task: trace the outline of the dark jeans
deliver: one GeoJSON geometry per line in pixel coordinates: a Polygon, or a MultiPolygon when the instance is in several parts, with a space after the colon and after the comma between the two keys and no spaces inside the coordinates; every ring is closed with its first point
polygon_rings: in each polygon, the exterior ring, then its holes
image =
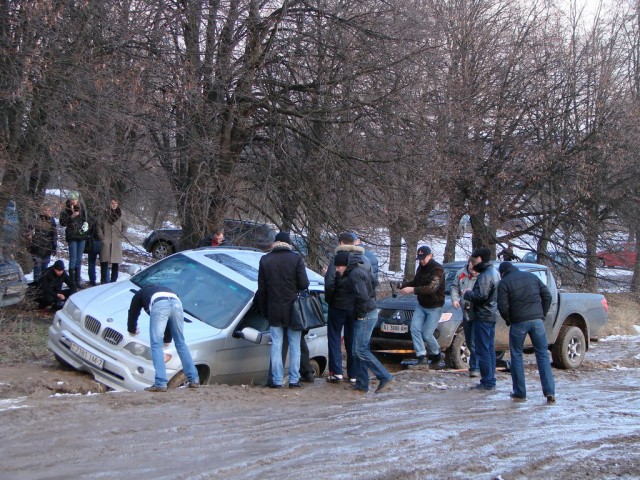
{"type": "Polygon", "coordinates": [[[529,335],[534,348],[542,388],[544,396],[555,395],[555,385],[550,362],[547,339],[543,319],[510,324],[509,341],[511,360],[511,373],[513,388],[513,394],[522,398],[526,398],[526,386],[523,359],[523,349],[526,336],[529,335]]]}
{"type": "Polygon", "coordinates": [[[347,356],[347,375],[351,378],[355,378],[353,367],[353,334],[354,320],[345,309],[329,306],[327,331],[329,374],[343,375],[342,358],[342,337],[344,328],[344,343],[347,356]]]}
{"type": "Polygon", "coordinates": [[[370,350],[370,338],[377,321],[377,309],[367,314],[363,320],[355,320],[354,325],[354,344],[353,342],[354,357],[353,374],[356,379],[355,387],[364,391],[368,390],[369,384],[369,371],[370,369],[379,381],[392,380],[392,376],[370,350]]]}
{"type": "Polygon", "coordinates": [[[37,283],[41,275],[49,266],[50,261],[52,257],[48,256],[40,257],[32,254],[33,265],[34,263],[33,274],[33,282],[37,283]]]}
{"type": "Polygon", "coordinates": [[[91,285],[96,285],[96,265],[98,256],[99,256],[102,245],[102,240],[94,239],[92,244],[93,246],[91,250],[88,254],[88,272],[89,280],[91,285]]]}
{"type": "Polygon", "coordinates": [[[486,387],[494,388],[496,384],[495,373],[496,365],[495,342],[495,323],[475,320],[474,322],[475,336],[475,349],[478,360],[481,377],[480,383],[486,387]]]}

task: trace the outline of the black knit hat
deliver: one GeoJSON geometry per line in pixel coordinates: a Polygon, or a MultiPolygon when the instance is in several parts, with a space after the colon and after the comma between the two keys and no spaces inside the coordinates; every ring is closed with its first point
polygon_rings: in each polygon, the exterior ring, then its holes
{"type": "Polygon", "coordinates": [[[276,235],[275,240],[277,242],[283,242],[292,245],[292,242],[289,233],[281,231],[276,235]]]}
{"type": "Polygon", "coordinates": [[[349,256],[348,252],[343,251],[339,251],[336,255],[334,259],[334,265],[337,266],[348,266],[349,256]]]}
{"type": "Polygon", "coordinates": [[[64,271],[65,267],[64,262],[63,260],[56,260],[53,265],[53,269],[60,271],[64,271]]]}

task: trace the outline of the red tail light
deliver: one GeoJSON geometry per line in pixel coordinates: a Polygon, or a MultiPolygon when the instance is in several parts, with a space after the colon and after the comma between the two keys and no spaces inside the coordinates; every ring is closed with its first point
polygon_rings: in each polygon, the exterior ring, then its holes
{"type": "Polygon", "coordinates": [[[606,298],[602,298],[601,301],[601,303],[606,313],[607,312],[608,314],[608,303],[606,298]]]}

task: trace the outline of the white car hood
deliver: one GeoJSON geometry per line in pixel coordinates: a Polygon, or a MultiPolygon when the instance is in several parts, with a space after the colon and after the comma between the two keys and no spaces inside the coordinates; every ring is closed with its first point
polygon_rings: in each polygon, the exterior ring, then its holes
{"type": "MultiPolygon", "coordinates": [[[[130,281],[126,280],[119,282],[103,285],[80,291],[69,298],[81,311],[83,316],[91,316],[97,319],[105,326],[111,327],[128,337],[127,327],[128,313],[131,300],[134,294],[139,288],[130,281]]],[[[184,336],[187,343],[201,339],[213,337],[218,335],[223,331],[185,314],[184,336]]],[[[141,332],[134,338],[149,342],[149,316],[143,309],[138,319],[138,325],[141,332]]],[[[184,306],[187,311],[189,306],[184,306]]]]}

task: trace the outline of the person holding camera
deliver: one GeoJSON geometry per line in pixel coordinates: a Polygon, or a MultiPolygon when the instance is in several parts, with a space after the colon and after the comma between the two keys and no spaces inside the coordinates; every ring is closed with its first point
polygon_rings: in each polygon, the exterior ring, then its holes
{"type": "Polygon", "coordinates": [[[473,315],[470,303],[462,298],[462,291],[473,289],[478,273],[473,268],[473,261],[470,256],[466,265],[456,273],[451,290],[451,296],[452,306],[456,309],[462,308],[463,318],[463,328],[466,346],[469,351],[469,377],[479,377],[479,365],[475,350],[473,315]]]}
{"type": "Polygon", "coordinates": [[[69,256],[69,274],[71,282],[78,288],[82,288],[81,279],[81,263],[89,228],[86,211],[79,201],[79,196],[78,192],[72,191],[68,193],[68,199],[62,212],[59,221],[60,225],[65,227],[65,238],[68,244],[69,256]]]}
{"type": "Polygon", "coordinates": [[[444,358],[434,334],[442,313],[445,296],[445,276],[443,266],[434,260],[431,248],[427,246],[420,246],[417,251],[417,258],[419,265],[413,280],[403,282],[400,286],[400,293],[407,294],[413,294],[417,296],[418,304],[414,311],[411,324],[411,335],[419,366],[429,364],[436,368],[444,358]]]}

